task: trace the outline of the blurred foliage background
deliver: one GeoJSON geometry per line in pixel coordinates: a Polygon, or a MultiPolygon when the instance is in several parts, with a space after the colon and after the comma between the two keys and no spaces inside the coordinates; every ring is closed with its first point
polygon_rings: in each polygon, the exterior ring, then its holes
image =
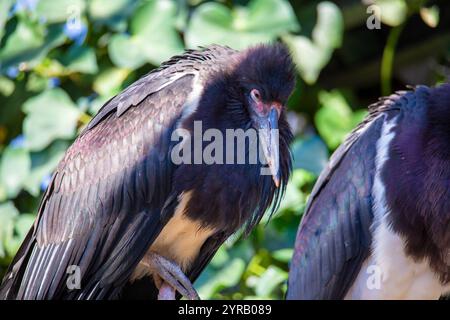
{"type": "Polygon", "coordinates": [[[346,135],[365,115],[367,106],[380,96],[404,88],[406,84],[434,84],[445,81],[449,75],[450,47],[450,3],[446,1],[399,0],[290,1],[286,0],[214,1],[188,0],[183,1],[159,0],[0,0],[0,275],[4,272],[33,221],[42,194],[48,184],[53,169],[77,134],[104,102],[166,59],[184,49],[213,43],[224,44],[239,49],[261,42],[280,41],[286,44],[292,52],[298,71],[298,85],[289,103],[289,120],[296,136],[293,148],[295,171],[280,209],[268,222],[266,218],[249,237],[243,239],[238,235],[229,240],[220,250],[196,284],[202,298],[243,299],[282,298],[285,292],[288,267],[297,228],[309,193],[315,180],[334,149],[342,142],[346,135]]]}

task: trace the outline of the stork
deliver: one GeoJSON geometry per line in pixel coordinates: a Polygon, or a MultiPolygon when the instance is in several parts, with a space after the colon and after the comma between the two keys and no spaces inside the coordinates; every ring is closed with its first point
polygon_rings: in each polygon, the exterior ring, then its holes
{"type": "Polygon", "coordinates": [[[298,231],[293,258],[290,269],[287,299],[436,299],[450,291],[450,83],[433,88],[420,86],[408,91],[398,92],[369,107],[369,115],[351,134],[332,156],[328,165],[321,174],[309,198],[304,217],[298,231]]]}
{"type": "Polygon", "coordinates": [[[242,51],[215,45],[198,50],[190,50],[169,60],[131,85],[104,105],[71,146],[59,164],[41,202],[36,220],[21,246],[4,278],[0,291],[1,299],[86,299],[147,298],[174,299],[177,292],[190,300],[199,298],[192,285],[224,240],[244,226],[248,232],[258,223],[265,211],[275,209],[282,195],[291,170],[289,146],[292,136],[285,114],[285,104],[294,87],[295,77],[289,51],[280,44],[256,46],[242,51]],[[196,155],[195,145],[200,145],[200,155],[208,146],[205,139],[181,139],[184,132],[194,136],[195,123],[201,123],[201,134],[211,129],[225,136],[227,130],[254,130],[263,155],[256,163],[225,161],[250,154],[248,139],[219,156],[212,151],[215,162],[189,161],[189,154],[196,155]]]}

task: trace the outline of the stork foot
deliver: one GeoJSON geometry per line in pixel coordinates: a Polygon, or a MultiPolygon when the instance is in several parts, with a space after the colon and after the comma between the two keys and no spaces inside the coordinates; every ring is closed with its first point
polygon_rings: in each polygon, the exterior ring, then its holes
{"type": "Polygon", "coordinates": [[[175,291],[178,291],[181,295],[190,300],[198,300],[200,299],[192,284],[188,278],[177,264],[155,253],[148,253],[142,261],[146,265],[154,271],[154,273],[160,280],[156,279],[156,284],[159,290],[158,299],[161,300],[175,300],[175,291]]]}

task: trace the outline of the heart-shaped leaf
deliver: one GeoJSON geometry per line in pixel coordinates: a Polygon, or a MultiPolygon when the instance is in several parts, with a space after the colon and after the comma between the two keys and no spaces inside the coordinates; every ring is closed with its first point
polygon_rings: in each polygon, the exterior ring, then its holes
{"type": "Polygon", "coordinates": [[[298,70],[300,74],[307,84],[312,84],[316,82],[321,70],[325,67],[331,58],[334,49],[340,47],[342,43],[343,31],[343,19],[342,14],[337,6],[330,2],[321,2],[317,7],[318,15],[318,19],[312,33],[312,40],[304,36],[297,36],[287,35],[282,38],[290,48],[298,70]]]}
{"type": "Polygon", "coordinates": [[[14,2],[14,0],[2,0],[4,1],[0,1],[0,41],[2,37],[4,32],[4,27],[8,18],[9,11],[14,2]]]}
{"type": "Polygon", "coordinates": [[[39,0],[36,8],[36,12],[40,17],[44,18],[46,22],[51,23],[65,22],[67,19],[71,18],[78,19],[84,11],[86,2],[82,0],[39,0]]]}
{"type": "Polygon", "coordinates": [[[408,11],[408,6],[405,0],[375,0],[373,3],[379,7],[379,11],[381,15],[381,21],[386,24],[393,27],[397,26],[403,23],[406,19],[408,11]]]}
{"type": "Polygon", "coordinates": [[[280,268],[273,266],[269,266],[267,269],[259,279],[255,288],[256,294],[261,297],[269,297],[272,292],[283,282],[288,279],[288,273],[280,268]]]}
{"type": "Polygon", "coordinates": [[[8,37],[4,47],[0,51],[0,68],[1,72],[5,72],[10,67],[23,63],[22,68],[25,69],[29,69],[34,66],[53,48],[63,43],[65,39],[65,37],[61,27],[57,25],[53,25],[48,28],[46,33],[40,24],[24,19],[23,18],[18,24],[12,34],[8,37]]]}
{"type": "Polygon", "coordinates": [[[322,106],[315,116],[315,124],[320,134],[325,140],[327,144],[331,149],[335,149],[338,145],[342,143],[349,132],[363,119],[366,114],[366,110],[361,110],[353,112],[342,94],[339,91],[335,90],[330,92],[322,91],[319,94],[319,101],[322,106]]]}
{"type": "Polygon", "coordinates": [[[23,129],[26,139],[26,143],[29,148],[34,151],[38,151],[43,149],[56,139],[69,139],[74,137],[76,132],[76,127],[80,112],[65,91],[60,88],[57,88],[45,91],[37,96],[31,98],[25,102],[22,109],[27,115],[24,121],[23,129]]]}
{"type": "Polygon", "coordinates": [[[315,44],[323,48],[331,48],[333,49],[341,47],[344,30],[344,22],[342,14],[338,6],[331,2],[321,2],[317,7],[318,16],[316,24],[312,33],[312,38],[315,44]]]}
{"type": "Polygon", "coordinates": [[[61,62],[63,63],[67,70],[75,72],[80,72],[84,73],[93,74],[98,71],[98,67],[95,53],[94,49],[89,47],[83,46],[74,45],[68,50],[67,54],[62,57],[61,62]]]}
{"type": "Polygon", "coordinates": [[[439,7],[435,5],[429,8],[425,7],[424,7],[420,9],[420,15],[423,21],[430,27],[435,28],[439,23],[439,7]]]}
{"type": "Polygon", "coordinates": [[[185,35],[187,46],[193,48],[203,45],[208,45],[214,43],[225,45],[238,49],[242,49],[251,45],[272,41],[277,37],[287,32],[299,30],[299,26],[292,8],[288,2],[284,0],[252,0],[247,7],[236,7],[231,10],[222,4],[209,2],[201,5],[194,11],[185,35]]]}
{"type": "Polygon", "coordinates": [[[27,150],[24,148],[7,147],[4,151],[0,163],[0,184],[5,188],[7,196],[10,198],[13,198],[17,196],[22,188],[23,185],[30,172],[31,163],[30,156],[27,150]]]}
{"type": "Polygon", "coordinates": [[[226,263],[224,267],[218,270],[214,274],[202,273],[201,278],[196,284],[197,289],[198,287],[198,292],[201,297],[205,299],[211,297],[215,293],[226,287],[232,287],[238,283],[242,275],[245,270],[245,263],[242,259],[238,258],[234,258],[227,263],[226,263]],[[208,281],[201,281],[202,278],[208,281]]]}
{"type": "Polygon", "coordinates": [[[58,163],[63,156],[68,146],[66,142],[61,141],[57,141],[48,148],[42,151],[36,153],[32,153],[31,158],[31,170],[28,176],[25,181],[24,185],[24,189],[34,196],[38,196],[43,179],[50,174],[56,167],[58,163]]]}
{"type": "Polygon", "coordinates": [[[108,50],[111,60],[119,67],[135,69],[147,62],[157,65],[163,61],[178,53],[182,52],[183,46],[181,39],[176,29],[177,9],[173,1],[166,0],[162,1],[153,0],[147,2],[137,10],[130,23],[130,35],[124,34],[117,34],[112,37],[108,50]]]}
{"type": "Polygon", "coordinates": [[[90,17],[97,23],[106,24],[114,28],[120,24],[134,11],[139,0],[116,0],[112,1],[108,0],[92,0],[88,2],[88,9],[90,17]]]}
{"type": "Polygon", "coordinates": [[[4,244],[12,239],[14,235],[14,220],[19,214],[18,210],[17,210],[12,202],[9,202],[0,204],[0,258],[6,257],[7,252],[4,244]]]}
{"type": "Polygon", "coordinates": [[[111,37],[108,49],[109,55],[111,59],[115,65],[124,68],[135,69],[143,65],[147,60],[146,56],[143,49],[143,44],[141,38],[136,36],[132,36],[124,34],[116,34],[111,37]]]}
{"type": "Polygon", "coordinates": [[[283,39],[290,49],[297,68],[304,81],[309,84],[312,84],[316,82],[321,70],[326,66],[331,57],[332,49],[320,47],[316,45],[309,39],[303,36],[285,36],[283,39]]]}

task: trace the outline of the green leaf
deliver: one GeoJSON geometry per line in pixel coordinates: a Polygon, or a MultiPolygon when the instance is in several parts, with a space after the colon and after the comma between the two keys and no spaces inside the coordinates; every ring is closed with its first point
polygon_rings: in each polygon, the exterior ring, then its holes
{"type": "Polygon", "coordinates": [[[344,28],[343,16],[339,8],[334,4],[330,2],[321,2],[317,7],[318,19],[312,33],[312,40],[304,36],[286,36],[282,38],[290,48],[298,70],[304,80],[309,84],[313,84],[316,82],[321,70],[324,68],[331,58],[333,49],[340,47],[342,43],[344,28]]]}
{"type": "Polygon", "coordinates": [[[439,6],[435,5],[429,8],[424,7],[420,9],[420,15],[422,19],[429,27],[434,28],[439,24],[439,6]]]}
{"type": "Polygon", "coordinates": [[[293,10],[288,1],[282,0],[251,0],[247,7],[241,7],[237,6],[230,10],[223,4],[210,2],[200,5],[194,12],[191,18],[185,37],[188,47],[194,48],[198,46],[216,43],[229,46],[238,49],[242,49],[251,45],[273,41],[278,36],[291,31],[299,31],[299,26],[293,10]]]}
{"type": "MultiPolygon", "coordinates": [[[[302,169],[294,169],[293,173],[287,186],[286,193],[280,204],[279,211],[287,210],[291,210],[297,213],[302,212],[306,201],[306,195],[300,190],[304,185],[313,181],[314,179],[314,175],[302,169]]],[[[263,222],[266,219],[267,215],[263,218],[263,222]]]]}
{"type": "Polygon", "coordinates": [[[403,0],[375,0],[374,2],[379,8],[381,15],[381,21],[386,24],[393,27],[397,26],[401,24],[406,20],[408,9],[407,3],[403,0]]]}
{"type": "Polygon", "coordinates": [[[267,269],[259,279],[255,288],[256,294],[261,297],[269,297],[272,292],[282,283],[288,279],[288,273],[277,267],[273,266],[269,266],[267,269]]]}
{"type": "Polygon", "coordinates": [[[211,297],[215,293],[226,287],[231,287],[237,285],[242,275],[245,270],[245,262],[241,259],[235,258],[230,261],[221,269],[217,271],[213,274],[204,272],[201,277],[207,281],[201,281],[200,279],[196,283],[196,285],[199,295],[204,299],[211,297]]]}
{"type": "Polygon", "coordinates": [[[83,46],[73,45],[63,57],[61,61],[67,69],[74,72],[78,72],[90,74],[94,74],[98,72],[98,67],[95,53],[94,49],[89,47],[83,46]]]}
{"type": "Polygon", "coordinates": [[[293,254],[293,249],[289,248],[287,249],[280,249],[273,252],[272,253],[273,258],[279,261],[284,263],[288,263],[291,261],[293,254]]]}
{"type": "Polygon", "coordinates": [[[6,193],[9,198],[15,198],[19,193],[23,185],[25,180],[28,176],[30,171],[31,163],[30,156],[27,150],[23,148],[17,148],[7,147],[4,152],[0,164],[0,184],[6,189],[6,193]]]}
{"type": "Polygon", "coordinates": [[[5,31],[5,29],[4,28],[8,19],[8,15],[10,11],[10,9],[14,2],[14,0],[4,0],[0,1],[0,41],[5,31]]]}
{"type": "Polygon", "coordinates": [[[26,213],[28,214],[20,214],[17,218],[15,222],[15,231],[20,242],[22,242],[31,227],[34,222],[36,216],[33,214],[26,213]]]}
{"type": "Polygon", "coordinates": [[[138,1],[134,0],[116,0],[112,1],[108,0],[93,0],[89,2],[88,12],[93,21],[104,23],[113,26],[119,23],[124,19],[130,15],[134,10],[138,1]]]}
{"type": "Polygon", "coordinates": [[[144,64],[147,60],[146,56],[142,49],[144,41],[139,37],[126,35],[127,34],[116,34],[111,37],[108,49],[109,55],[112,61],[116,66],[124,68],[134,69],[138,68],[144,64]]]}
{"type": "Polygon", "coordinates": [[[125,69],[113,68],[108,68],[99,74],[96,78],[93,84],[93,87],[96,92],[103,96],[107,96],[111,97],[120,91],[123,82],[129,74],[129,70],[125,69]]]}
{"type": "Polygon", "coordinates": [[[45,91],[37,96],[31,98],[25,102],[22,109],[27,115],[23,124],[23,129],[26,139],[27,146],[34,151],[38,151],[43,149],[56,139],[72,139],[75,135],[77,122],[80,112],[65,91],[59,88],[49,90],[45,91]]]}
{"type": "Polygon", "coordinates": [[[12,202],[8,202],[0,204],[0,258],[5,258],[7,253],[4,244],[9,241],[13,238],[14,228],[14,220],[19,214],[18,210],[17,210],[12,202]]]}
{"type": "Polygon", "coordinates": [[[316,45],[309,39],[303,36],[285,36],[283,39],[290,49],[297,68],[304,81],[309,84],[313,84],[316,82],[321,70],[324,68],[331,58],[332,50],[328,48],[323,48],[316,45]]]}
{"type": "Polygon", "coordinates": [[[340,10],[337,5],[331,2],[321,2],[317,7],[318,14],[317,23],[313,30],[312,37],[315,44],[323,48],[331,48],[333,49],[341,47],[344,30],[344,22],[342,14],[340,10]]]}
{"type": "Polygon", "coordinates": [[[362,111],[353,112],[342,94],[336,90],[330,92],[322,91],[319,94],[319,100],[322,107],[316,114],[315,121],[316,126],[320,134],[325,140],[327,144],[331,149],[335,149],[339,144],[343,142],[348,133],[362,120],[366,113],[365,111],[361,110],[362,111]]]}
{"type": "MultiPolygon", "coordinates": [[[[286,190],[285,195],[280,204],[278,212],[280,213],[286,210],[299,211],[304,203],[305,199],[305,197],[299,188],[291,182],[292,183],[288,183],[286,190]]],[[[268,220],[268,215],[266,215],[265,217],[264,215],[262,222],[264,223],[268,220]]]]}
{"type": "Polygon", "coordinates": [[[217,251],[210,263],[211,266],[215,268],[219,268],[226,264],[226,262],[228,262],[230,258],[230,257],[226,249],[222,246],[217,251]]]}
{"type": "Polygon", "coordinates": [[[15,66],[22,63],[21,68],[24,69],[29,69],[36,65],[43,58],[44,58],[51,49],[63,43],[65,39],[65,36],[60,26],[54,25],[50,26],[47,31],[45,37],[42,26],[34,22],[22,19],[17,25],[15,30],[8,38],[4,47],[0,51],[0,69],[3,73],[9,66],[15,66]]]}
{"type": "Polygon", "coordinates": [[[4,96],[8,96],[12,94],[15,88],[15,84],[14,81],[2,76],[0,76],[0,94],[4,96]]]}
{"type": "Polygon", "coordinates": [[[32,59],[39,50],[44,44],[44,32],[40,26],[27,20],[20,20],[12,34],[8,37],[4,47],[1,49],[0,54],[1,68],[4,70],[11,65],[32,59]]]}
{"type": "Polygon", "coordinates": [[[135,69],[147,62],[157,65],[174,55],[183,51],[183,45],[181,39],[175,27],[177,15],[177,9],[174,1],[157,1],[153,0],[147,2],[136,10],[136,14],[132,18],[130,24],[130,29],[131,35],[119,34],[113,36],[108,47],[109,56],[115,65],[119,67],[135,69]]]}
{"type": "Polygon", "coordinates": [[[67,142],[60,141],[56,141],[47,149],[37,153],[33,153],[31,156],[31,169],[30,173],[25,181],[24,185],[24,189],[34,196],[39,196],[40,187],[41,183],[45,176],[49,175],[56,167],[59,162],[62,158],[68,146],[67,142]]]}
{"type": "Polygon", "coordinates": [[[85,8],[85,0],[39,0],[36,8],[36,12],[38,16],[42,17],[49,23],[65,22],[69,18],[79,18],[83,12],[85,8]]]}
{"type": "Polygon", "coordinates": [[[13,257],[16,253],[33,223],[36,215],[30,214],[21,214],[16,216],[14,224],[14,235],[11,237],[7,237],[4,243],[4,246],[8,256],[13,257]]]}

